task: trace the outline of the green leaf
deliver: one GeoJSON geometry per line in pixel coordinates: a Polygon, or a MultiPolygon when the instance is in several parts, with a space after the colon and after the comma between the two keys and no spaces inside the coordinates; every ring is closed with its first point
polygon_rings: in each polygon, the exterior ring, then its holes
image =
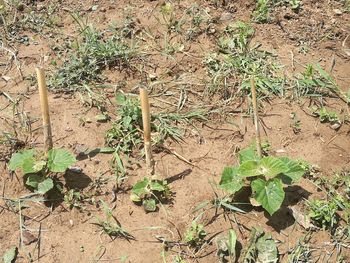
{"type": "Polygon", "coordinates": [[[116,101],[118,105],[124,105],[126,101],[126,96],[121,93],[118,93],[116,96],[116,101]]]}
{"type": "Polygon", "coordinates": [[[140,197],[141,196],[148,193],[148,191],[147,186],[148,186],[150,181],[149,180],[148,178],[144,178],[144,180],[140,181],[139,181],[133,186],[132,190],[132,194],[133,194],[140,197]]]}
{"type": "Polygon", "coordinates": [[[296,182],[305,174],[305,170],[299,163],[299,162],[292,160],[286,157],[281,157],[280,160],[283,161],[288,168],[286,172],[283,173],[282,177],[281,177],[283,182],[287,184],[291,184],[296,182]]]}
{"type": "Polygon", "coordinates": [[[227,208],[228,209],[232,211],[243,213],[247,213],[246,212],[235,206],[226,202],[221,202],[221,204],[222,206],[227,208]]]}
{"type": "Polygon", "coordinates": [[[103,148],[99,148],[99,153],[114,153],[115,152],[115,148],[109,147],[101,147],[103,148]]]}
{"type": "Polygon", "coordinates": [[[230,254],[232,258],[235,258],[235,250],[237,238],[236,234],[233,229],[229,230],[228,247],[229,254],[230,254]]]}
{"type": "Polygon", "coordinates": [[[23,170],[24,174],[32,173],[36,172],[34,168],[33,168],[35,161],[34,154],[34,150],[32,149],[30,150],[24,150],[16,153],[12,155],[12,156],[9,163],[9,168],[11,171],[15,171],[17,168],[21,168],[23,170]]]}
{"type": "Polygon", "coordinates": [[[254,176],[261,175],[261,173],[259,169],[259,164],[257,161],[249,160],[251,161],[246,161],[241,164],[238,169],[238,175],[245,177],[250,177],[254,176]]]}
{"type": "Polygon", "coordinates": [[[257,262],[266,263],[274,263],[278,261],[278,253],[277,248],[275,242],[271,236],[270,234],[266,234],[263,236],[257,239],[256,247],[258,252],[257,262]]]}
{"type": "Polygon", "coordinates": [[[156,191],[161,192],[166,190],[166,188],[164,184],[164,182],[160,181],[151,181],[150,183],[150,187],[152,191],[156,191]]]}
{"type": "Polygon", "coordinates": [[[260,158],[258,156],[254,145],[251,145],[251,146],[245,149],[239,151],[239,160],[240,164],[241,164],[247,161],[258,161],[260,158]]]}
{"type": "Polygon", "coordinates": [[[145,210],[149,212],[153,212],[156,211],[156,201],[152,198],[150,199],[145,199],[143,202],[143,206],[145,210]]]}
{"type": "Polygon", "coordinates": [[[259,167],[260,174],[261,174],[268,177],[274,177],[279,174],[284,173],[288,170],[288,168],[284,163],[284,162],[277,158],[273,157],[264,157],[261,161],[259,167]]]}
{"type": "Polygon", "coordinates": [[[36,174],[33,174],[29,176],[26,181],[26,185],[33,187],[35,189],[39,188],[38,187],[38,184],[43,181],[44,178],[43,177],[36,174]]]}
{"type": "Polygon", "coordinates": [[[76,162],[75,158],[71,153],[64,149],[51,149],[48,153],[48,168],[53,172],[65,172],[67,168],[76,162]]]}
{"type": "Polygon", "coordinates": [[[33,167],[33,169],[37,172],[41,171],[45,166],[46,165],[46,161],[40,160],[42,161],[35,162],[35,163],[33,167]]]}
{"type": "Polygon", "coordinates": [[[133,193],[131,193],[130,196],[131,201],[136,202],[136,203],[141,201],[141,198],[137,195],[133,193]]]}
{"type": "Polygon", "coordinates": [[[3,259],[4,263],[11,263],[15,262],[17,255],[18,251],[16,246],[14,246],[7,250],[3,256],[3,259]]]}
{"type": "Polygon", "coordinates": [[[238,168],[236,167],[225,167],[223,172],[222,173],[221,179],[219,185],[220,188],[227,191],[231,194],[233,194],[240,190],[243,186],[243,182],[242,178],[238,176],[237,171],[238,173],[238,168]]]}
{"type": "Polygon", "coordinates": [[[109,116],[104,114],[98,114],[100,115],[96,115],[95,118],[97,122],[105,122],[109,120],[109,116]]]}
{"type": "Polygon", "coordinates": [[[43,194],[47,193],[50,190],[54,187],[54,184],[52,179],[50,178],[46,178],[46,179],[38,184],[38,193],[43,194]]]}
{"type": "Polygon", "coordinates": [[[284,200],[285,194],[281,180],[277,178],[271,179],[267,181],[259,178],[259,179],[254,180],[251,184],[252,189],[254,194],[254,199],[272,216],[281,206],[284,200]]]}

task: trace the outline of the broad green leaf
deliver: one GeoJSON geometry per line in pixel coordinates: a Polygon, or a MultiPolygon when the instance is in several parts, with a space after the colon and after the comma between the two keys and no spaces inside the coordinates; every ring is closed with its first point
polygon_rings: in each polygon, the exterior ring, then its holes
{"type": "Polygon", "coordinates": [[[47,193],[50,190],[54,187],[54,184],[52,179],[50,178],[46,178],[46,179],[38,184],[38,193],[43,194],[47,193]]]}
{"type": "Polygon", "coordinates": [[[164,186],[163,182],[159,181],[151,181],[150,183],[150,187],[152,191],[156,191],[161,192],[166,190],[165,186],[164,186]]]}
{"type": "Polygon", "coordinates": [[[237,175],[238,169],[237,167],[225,167],[223,172],[222,173],[221,179],[219,185],[220,188],[227,191],[231,194],[233,194],[240,190],[241,189],[243,185],[243,181],[241,177],[237,175]]]}
{"type": "Polygon", "coordinates": [[[280,160],[283,161],[288,168],[286,172],[284,172],[281,178],[282,178],[283,182],[287,184],[291,184],[297,182],[305,173],[305,169],[296,161],[290,159],[286,157],[281,157],[280,160]]]}
{"type": "Polygon", "coordinates": [[[271,236],[270,234],[265,234],[265,235],[257,239],[256,247],[258,254],[256,263],[274,263],[278,261],[278,253],[277,248],[275,242],[271,236]]]}
{"type": "Polygon", "coordinates": [[[149,193],[148,192],[147,186],[149,185],[149,180],[148,178],[144,178],[144,180],[140,181],[139,181],[134,185],[132,189],[132,193],[140,197],[141,195],[149,193]]]}
{"type": "Polygon", "coordinates": [[[237,238],[235,231],[231,229],[232,230],[229,230],[228,247],[229,254],[230,254],[233,259],[235,259],[235,250],[237,238]]]}
{"type": "Polygon", "coordinates": [[[46,165],[46,161],[40,160],[42,161],[35,162],[35,163],[33,167],[33,169],[37,172],[41,171],[45,166],[46,165]]]}
{"type": "Polygon", "coordinates": [[[36,172],[33,167],[35,162],[34,154],[34,150],[32,149],[30,150],[24,150],[16,153],[12,155],[12,156],[9,163],[9,168],[11,171],[15,171],[17,168],[21,168],[23,170],[24,174],[32,173],[36,172]]]}
{"type": "Polygon", "coordinates": [[[145,199],[143,202],[143,206],[145,210],[149,212],[153,212],[156,211],[156,201],[152,198],[150,199],[145,199]]]}
{"type": "Polygon", "coordinates": [[[14,263],[16,259],[18,251],[16,246],[14,246],[7,250],[3,256],[3,262],[6,263],[14,263]]]}
{"type": "Polygon", "coordinates": [[[261,204],[264,209],[272,216],[281,206],[284,200],[285,194],[281,180],[277,178],[271,179],[267,181],[259,178],[259,179],[254,180],[251,184],[252,189],[254,194],[254,198],[257,202],[261,204]]]}
{"type": "Polygon", "coordinates": [[[38,187],[38,184],[43,181],[43,177],[38,175],[39,174],[33,174],[29,176],[28,177],[26,181],[26,185],[33,187],[35,189],[39,188],[38,187]]]}
{"type": "Polygon", "coordinates": [[[265,176],[270,177],[274,177],[279,174],[281,173],[285,173],[288,169],[288,168],[284,163],[284,162],[277,158],[273,157],[263,157],[259,165],[259,173],[265,176]]]}
{"type": "Polygon", "coordinates": [[[242,163],[239,167],[237,172],[238,174],[239,175],[243,177],[249,177],[261,175],[259,168],[260,167],[258,162],[256,161],[250,160],[252,161],[246,161],[242,163]]]}
{"type": "Polygon", "coordinates": [[[241,164],[247,161],[258,161],[260,158],[258,156],[254,145],[251,145],[251,146],[245,149],[239,151],[239,160],[240,164],[241,164]]]}
{"type": "Polygon", "coordinates": [[[51,149],[48,153],[48,168],[53,172],[65,172],[67,168],[76,162],[75,158],[71,153],[64,149],[51,149]]]}

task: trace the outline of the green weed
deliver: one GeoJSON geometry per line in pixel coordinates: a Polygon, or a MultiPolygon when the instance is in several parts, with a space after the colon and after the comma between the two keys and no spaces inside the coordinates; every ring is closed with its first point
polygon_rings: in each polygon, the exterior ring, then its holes
{"type": "Polygon", "coordinates": [[[266,23],[271,21],[272,19],[272,14],[278,6],[286,6],[297,12],[301,7],[301,0],[257,0],[256,7],[253,13],[253,17],[255,22],[260,23],[266,23]]]}
{"type": "Polygon", "coordinates": [[[313,222],[323,229],[333,229],[336,225],[338,222],[338,214],[337,216],[338,205],[334,202],[329,202],[329,200],[312,200],[307,202],[308,207],[310,210],[308,215],[313,222]]]}
{"type": "Polygon", "coordinates": [[[304,72],[300,75],[297,78],[294,85],[294,94],[297,98],[305,96],[307,97],[323,99],[321,98],[325,97],[337,97],[343,100],[344,102],[349,103],[350,101],[346,93],[341,90],[332,76],[328,73],[318,64],[315,65],[309,64],[304,72]]]}
{"type": "MultiPolygon", "coordinates": [[[[126,96],[122,94],[118,94],[116,99],[118,106],[117,112],[118,116],[117,120],[113,121],[111,129],[108,130],[106,134],[106,141],[107,145],[115,148],[114,157],[114,166],[117,173],[125,174],[125,168],[121,157],[130,157],[135,149],[139,149],[142,145],[142,118],[141,109],[139,104],[139,100],[130,96],[126,96]]],[[[151,129],[154,134],[152,137],[152,143],[157,146],[161,146],[167,137],[177,141],[181,140],[182,136],[182,130],[176,126],[180,124],[185,124],[190,123],[191,120],[205,120],[205,119],[201,112],[190,112],[185,114],[175,113],[162,113],[151,115],[151,129]]]]}
{"type": "Polygon", "coordinates": [[[113,240],[119,237],[119,238],[123,238],[127,240],[134,240],[135,238],[122,227],[120,223],[115,216],[114,216],[112,211],[105,202],[101,201],[100,200],[105,215],[105,219],[102,219],[96,216],[97,222],[93,223],[101,228],[101,233],[105,233],[106,234],[113,240]]]}
{"type": "Polygon", "coordinates": [[[339,122],[340,124],[340,119],[337,113],[332,111],[327,110],[325,107],[320,107],[322,108],[314,108],[313,111],[313,115],[317,116],[322,123],[327,122],[331,123],[331,124],[339,122]]]}
{"type": "Polygon", "coordinates": [[[250,82],[251,78],[255,78],[256,87],[260,97],[269,97],[273,94],[282,96],[284,93],[284,77],[278,77],[278,67],[275,63],[272,54],[264,51],[259,50],[257,46],[253,47],[250,44],[250,40],[254,33],[252,26],[242,22],[238,22],[226,28],[226,37],[220,38],[218,43],[219,53],[215,53],[207,56],[203,62],[206,67],[210,79],[209,90],[212,93],[222,89],[224,95],[229,96],[242,96],[250,93],[250,82]]]}
{"type": "Polygon", "coordinates": [[[204,239],[207,235],[206,230],[205,232],[204,227],[202,224],[198,224],[196,221],[192,221],[191,225],[187,230],[184,236],[184,237],[183,241],[190,246],[198,249],[203,243],[204,241],[204,239]]]}
{"type": "Polygon", "coordinates": [[[79,25],[80,29],[80,35],[74,42],[70,44],[70,51],[59,69],[54,73],[49,82],[50,89],[54,91],[63,91],[67,92],[72,91],[81,90],[84,85],[87,85],[102,82],[104,78],[100,75],[103,69],[114,67],[123,68],[130,67],[131,60],[137,56],[137,49],[135,45],[129,42],[120,34],[113,34],[107,37],[107,33],[94,28],[90,25],[88,25],[77,16],[73,16],[79,25]]]}

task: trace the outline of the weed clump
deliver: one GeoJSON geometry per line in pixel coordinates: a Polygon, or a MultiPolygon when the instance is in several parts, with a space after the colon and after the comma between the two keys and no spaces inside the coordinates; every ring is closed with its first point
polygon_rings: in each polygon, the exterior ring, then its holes
{"type": "Polygon", "coordinates": [[[278,65],[273,61],[274,57],[271,53],[257,49],[260,46],[252,46],[250,43],[254,33],[254,29],[250,24],[239,21],[232,25],[230,25],[225,29],[226,36],[219,39],[218,44],[219,52],[210,55],[204,61],[210,79],[209,88],[209,92],[212,93],[219,90],[224,91],[224,96],[229,97],[233,94],[237,94],[240,96],[245,95],[250,93],[250,79],[254,77],[258,93],[268,98],[272,94],[283,96],[284,92],[284,78],[279,76],[278,71],[278,65]]]}
{"type": "Polygon", "coordinates": [[[113,34],[107,38],[106,33],[92,27],[84,24],[77,20],[79,22],[81,39],[77,40],[70,45],[71,50],[67,57],[64,61],[61,68],[56,71],[50,80],[49,87],[55,91],[64,91],[66,92],[80,90],[84,85],[100,82],[104,79],[100,75],[103,69],[115,67],[124,68],[130,66],[130,61],[137,56],[137,50],[135,45],[128,43],[122,35],[113,34]]]}

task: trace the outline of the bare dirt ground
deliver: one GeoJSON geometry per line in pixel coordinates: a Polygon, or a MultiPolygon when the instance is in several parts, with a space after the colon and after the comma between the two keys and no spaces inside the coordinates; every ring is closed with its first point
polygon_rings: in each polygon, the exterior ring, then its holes
{"type": "MultiPolygon", "coordinates": [[[[317,173],[302,179],[295,185],[286,189],[286,198],[280,210],[271,216],[261,208],[249,205],[247,194],[237,197],[237,202],[246,203],[238,206],[247,213],[204,209],[200,219],[207,233],[207,242],[197,251],[187,246],[171,245],[159,241],[159,236],[181,244],[185,232],[200,212],[193,212],[198,205],[215,198],[215,194],[222,195],[222,191],[212,185],[219,183],[222,171],[225,166],[238,164],[237,152],[251,144],[255,137],[254,125],[247,96],[235,97],[236,89],[228,92],[224,88],[209,93],[210,77],[203,61],[209,55],[218,51],[217,43],[228,25],[238,21],[251,22],[255,32],[250,44],[261,44],[260,49],[276,54],[272,59],[282,65],[282,76],[291,79],[304,71],[307,64],[318,64],[332,75],[341,91],[346,93],[350,86],[350,14],[344,10],[343,2],[303,0],[298,13],[285,6],[276,7],[269,23],[253,23],[253,13],[256,8],[256,1],[196,1],[198,5],[211,20],[190,39],[184,33],[168,28],[160,11],[165,1],[27,1],[11,9],[13,17],[19,21],[14,27],[6,27],[2,22],[0,57],[0,131],[13,133],[16,129],[17,144],[0,144],[1,165],[0,170],[0,255],[13,246],[20,247],[16,262],[208,262],[218,262],[216,237],[234,229],[237,235],[236,260],[249,245],[250,232],[255,227],[260,227],[267,233],[271,233],[279,251],[279,262],[350,262],[350,238],[335,243],[334,233],[323,229],[307,230],[296,222],[290,207],[305,208],[306,200],[326,198],[327,193],[318,187],[314,179],[319,176],[332,177],[336,173],[350,170],[350,144],[349,105],[336,96],[322,98],[275,96],[260,100],[260,113],[263,141],[269,141],[271,155],[301,159],[319,168],[317,173]],[[70,208],[61,197],[45,202],[28,202],[28,207],[23,209],[9,206],[9,200],[15,200],[31,193],[20,172],[11,173],[7,166],[12,153],[22,148],[43,148],[40,106],[34,67],[44,66],[48,80],[58,68],[67,66],[63,59],[69,54],[67,46],[79,36],[79,28],[70,13],[77,13],[96,28],[104,30],[114,22],[122,26],[131,21],[127,28],[132,31],[128,37],[138,47],[141,57],[132,62],[132,68],[111,67],[103,70],[104,79],[100,82],[109,86],[100,93],[97,83],[91,84],[103,98],[102,103],[112,120],[116,118],[115,90],[121,90],[127,94],[138,94],[138,84],[144,83],[150,90],[151,110],[155,112],[177,112],[180,98],[186,93],[187,99],[181,111],[205,110],[205,120],[177,124],[184,132],[182,141],[165,140],[164,145],[154,155],[157,175],[168,181],[174,194],[171,202],[161,205],[156,212],[146,213],[142,207],[134,204],[129,197],[132,186],[146,174],[143,156],[134,154],[127,167],[127,178],[118,191],[114,191],[115,183],[110,154],[80,154],[106,145],[105,138],[106,131],[111,128],[111,121],[97,122],[95,116],[101,114],[100,103],[92,105],[88,94],[80,91],[72,92],[53,90],[49,93],[49,101],[54,147],[67,149],[77,156],[76,166],[82,169],[82,173],[67,173],[62,180],[66,189],[75,189],[87,198],[76,208],[70,208]],[[113,208],[113,214],[124,228],[134,236],[134,240],[119,238],[113,240],[96,225],[96,217],[105,217],[99,199],[113,208]],[[335,130],[329,122],[322,123],[309,109],[321,105],[337,113],[342,122],[335,130]],[[307,239],[308,251],[304,261],[292,261],[290,255],[303,241],[307,239]],[[35,241],[20,248],[21,229],[24,225],[35,241]]],[[[170,1],[174,9],[174,21],[180,21],[195,1],[170,1]]]]}

